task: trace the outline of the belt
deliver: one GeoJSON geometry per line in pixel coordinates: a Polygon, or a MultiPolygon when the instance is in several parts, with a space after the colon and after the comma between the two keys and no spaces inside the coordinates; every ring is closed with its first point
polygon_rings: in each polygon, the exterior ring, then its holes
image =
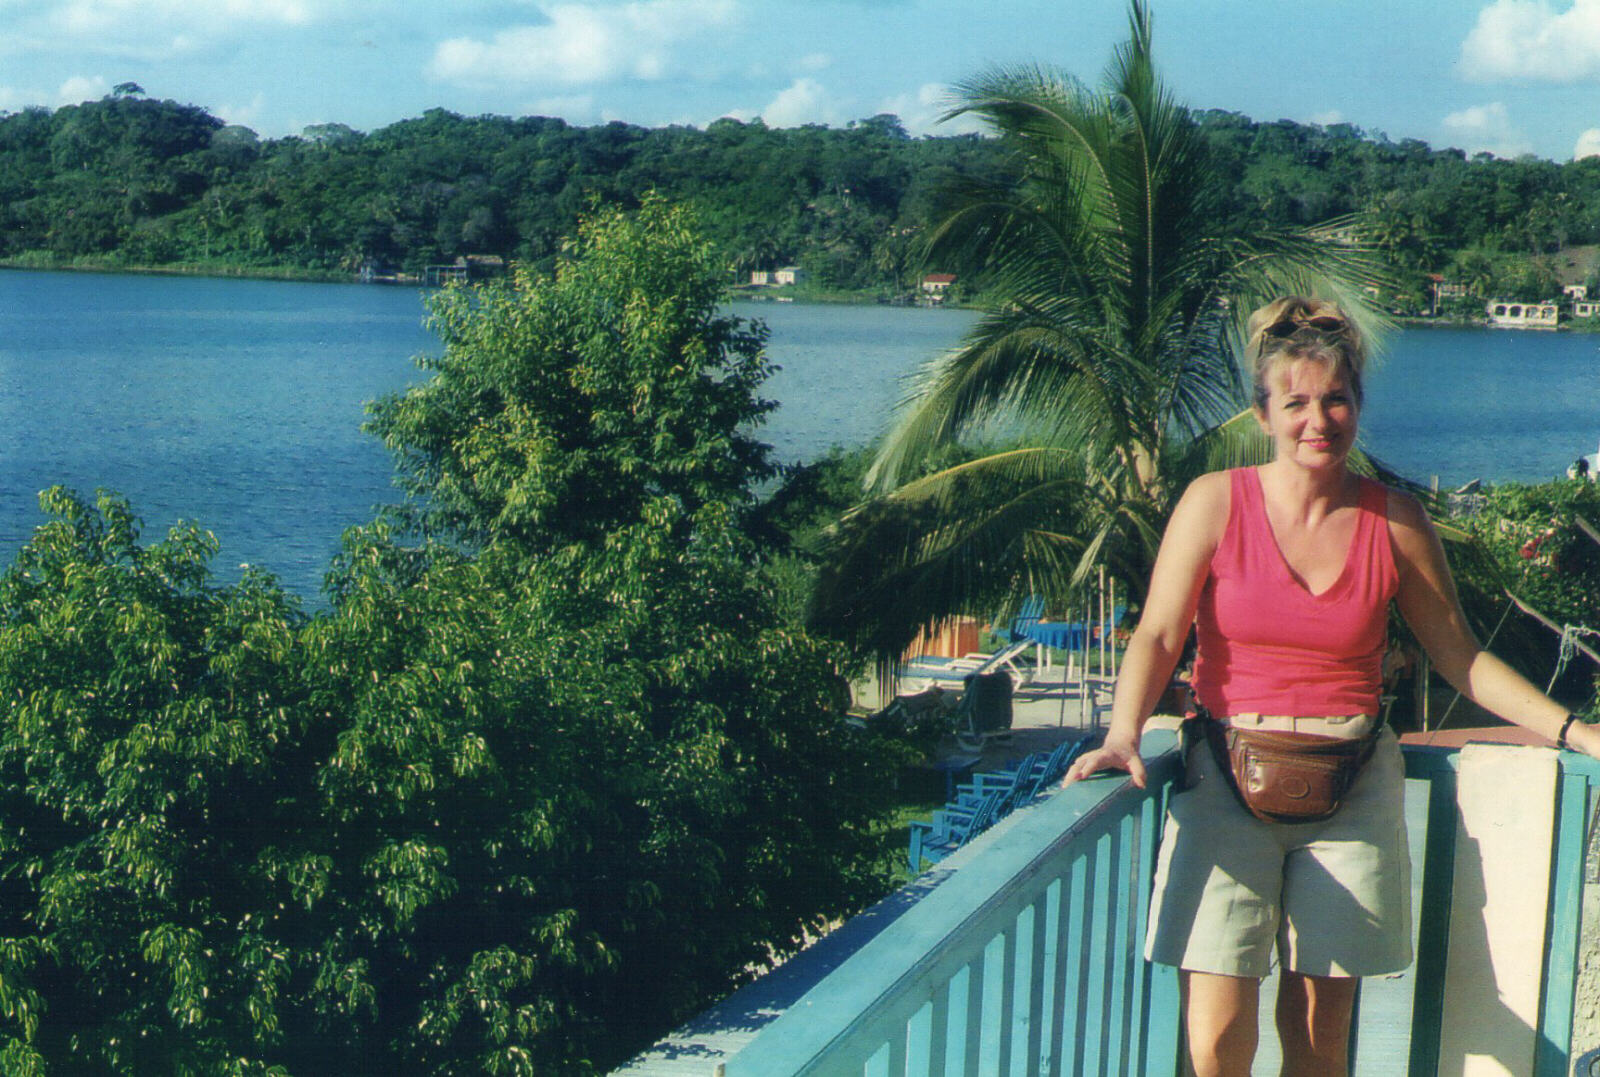
{"type": "Polygon", "coordinates": [[[1227,716],[1225,723],[1235,728],[1246,730],[1301,733],[1345,739],[1358,739],[1368,734],[1373,728],[1375,719],[1367,714],[1303,717],[1268,715],[1244,713],[1227,716]]]}

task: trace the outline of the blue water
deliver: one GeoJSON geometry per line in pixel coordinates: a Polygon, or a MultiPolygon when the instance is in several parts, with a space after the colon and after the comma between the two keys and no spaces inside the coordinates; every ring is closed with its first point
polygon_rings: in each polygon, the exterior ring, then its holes
{"type": "Polygon", "coordinates": [[[215,531],[223,546],[215,565],[221,578],[235,577],[240,562],[258,563],[279,574],[290,589],[310,598],[320,591],[322,574],[344,528],[370,519],[375,504],[396,500],[389,459],[378,440],[360,432],[364,402],[421,377],[410,358],[433,348],[418,292],[369,287],[89,274],[0,272],[0,558],[7,559],[40,521],[36,492],[59,482],[89,493],[102,486],[124,493],[146,522],[146,538],[158,537],[181,518],[215,531]]]}
{"type": "Polygon", "coordinates": [[[1536,331],[1424,328],[1400,332],[1368,381],[1366,405],[1361,417],[1363,445],[1399,472],[1422,482],[1436,474],[1447,488],[1472,480],[1538,482],[1561,476],[1578,455],[1594,452],[1600,435],[1600,334],[1536,331]]]}
{"type": "MultiPolygon", "coordinates": [[[[389,457],[376,440],[360,431],[366,401],[420,379],[413,358],[439,349],[423,325],[422,295],[414,290],[340,285],[0,271],[0,562],[41,522],[36,492],[58,482],[85,491],[107,486],[127,495],[155,538],[180,518],[198,521],[221,539],[217,576],[231,579],[244,562],[277,572],[289,588],[315,603],[324,570],[344,528],[371,520],[374,506],[396,500],[389,457]]],[[[1600,336],[1429,329],[1398,334],[1386,363],[1370,377],[1362,434],[1367,447],[1404,474],[1453,486],[1473,478],[1538,481],[1558,475],[1579,453],[1593,451],[1600,428],[1600,336]]],[[[975,316],[963,311],[739,303],[733,312],[768,322],[770,355],[781,367],[764,391],[781,405],[762,432],[782,460],[807,460],[832,445],[860,445],[883,431],[919,363],[956,344],[975,316]]]]}

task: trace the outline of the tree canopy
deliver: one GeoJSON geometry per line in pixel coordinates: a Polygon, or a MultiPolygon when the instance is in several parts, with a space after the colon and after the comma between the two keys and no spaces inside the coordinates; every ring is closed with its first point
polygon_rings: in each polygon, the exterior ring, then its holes
{"type": "Polygon", "coordinates": [[[447,345],[431,382],[375,413],[417,489],[439,495],[421,544],[403,543],[385,521],[352,531],[330,574],[333,609],[308,616],[264,574],[219,587],[209,577],[216,540],[192,526],[146,545],[125,502],[49,491],[44,524],[0,581],[0,1066],[6,1073],[339,1074],[578,1074],[608,1069],[821,925],[882,895],[888,876],[875,832],[895,755],[843,720],[837,647],[807,636],[785,615],[742,520],[766,455],[741,424],[762,414],[760,332],[714,313],[718,275],[686,212],[649,200],[638,218],[607,210],[587,221],[555,274],[439,298],[447,345]],[[721,416],[698,425],[684,409],[704,407],[721,416]]]}
{"type": "MultiPolygon", "coordinates": [[[[619,123],[580,127],[549,117],[462,116],[439,108],[366,134],[338,122],[315,125],[298,136],[263,140],[194,106],[150,97],[125,83],[99,102],[0,115],[0,258],[55,264],[87,259],[97,264],[283,268],[349,275],[365,265],[413,272],[469,254],[500,255],[548,271],[582,211],[595,202],[633,208],[649,190],[696,206],[723,268],[733,273],[797,263],[826,287],[901,293],[913,285],[913,246],[935,219],[934,194],[951,176],[992,177],[1005,171],[1009,150],[998,140],[970,136],[910,137],[896,117],[881,114],[841,127],[781,129],[724,118],[706,127],[642,128],[619,123]]],[[[1422,302],[1426,272],[1440,273],[1509,298],[1544,299],[1553,275],[1583,277],[1589,269],[1561,267],[1561,251],[1600,240],[1600,163],[1506,160],[1365,132],[1352,125],[1260,121],[1216,109],[1194,114],[1202,145],[1222,178],[1213,210],[1227,228],[1306,226],[1353,214],[1407,275],[1403,290],[1412,305],[1422,302]]]]}

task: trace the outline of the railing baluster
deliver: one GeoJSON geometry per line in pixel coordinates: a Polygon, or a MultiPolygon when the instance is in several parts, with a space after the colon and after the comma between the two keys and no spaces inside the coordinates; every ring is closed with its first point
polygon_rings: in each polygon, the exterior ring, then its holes
{"type": "Polygon", "coordinates": [[[1552,905],[1545,944],[1546,965],[1540,1002],[1540,1035],[1535,1063],[1536,1077],[1563,1077],[1569,1070],[1573,1009],[1576,987],[1578,937],[1582,916],[1582,892],[1586,849],[1585,832],[1590,798],[1588,779],[1573,768],[1563,768],[1551,868],[1552,905]]]}
{"type": "Polygon", "coordinates": [[[1133,916],[1130,903],[1137,899],[1132,892],[1133,873],[1130,855],[1135,845],[1131,842],[1132,817],[1123,817],[1110,834],[1110,863],[1112,867],[1107,880],[1107,912],[1110,944],[1107,956],[1107,1010],[1105,1055],[1102,1065],[1102,1072],[1121,1074],[1125,1072],[1128,1036],[1126,1022],[1131,1009],[1131,985],[1135,972],[1132,958],[1134,951],[1129,944],[1133,916]]]}
{"type": "MultiPolygon", "coordinates": [[[[1130,1072],[1136,1074],[1177,1073],[1177,1045],[1179,1041],[1177,1011],[1179,1005],[1176,972],[1168,966],[1146,966],[1142,991],[1135,994],[1137,1005],[1134,1018],[1144,1035],[1135,1035],[1130,1048],[1130,1072]],[[1163,1051],[1157,1045],[1173,1044],[1170,1051],[1163,1051]]],[[[1164,798],[1151,798],[1143,803],[1139,813],[1141,841],[1138,851],[1138,893],[1151,894],[1159,851],[1159,829],[1165,813],[1164,798]]],[[[1140,901],[1135,924],[1135,937],[1142,957],[1144,939],[1148,931],[1149,902],[1140,901]]]]}
{"type": "Polygon", "coordinates": [[[899,1034],[891,1036],[888,1045],[888,1054],[887,1073],[888,1077],[907,1077],[908,1042],[909,1026],[899,1029],[899,1034]]]}
{"type": "Polygon", "coordinates": [[[1094,842],[1090,856],[1091,875],[1083,911],[1085,930],[1079,941],[1087,952],[1078,996],[1084,1012],[1077,1066],[1073,1072],[1078,1075],[1101,1073],[1103,1064],[1106,1014],[1104,994],[1107,938],[1106,896],[1108,869],[1107,857],[1109,836],[1102,834],[1094,842]]]}
{"type": "Polygon", "coordinates": [[[948,1046],[948,1028],[950,1017],[950,998],[952,981],[947,981],[936,990],[930,1005],[930,1025],[928,1043],[929,1053],[927,1071],[930,1077],[945,1077],[948,1046]]]}
{"type": "Polygon", "coordinates": [[[1074,913],[1082,908],[1087,867],[1085,858],[1080,855],[1073,858],[1057,888],[1056,913],[1056,958],[1053,979],[1050,1072],[1054,1077],[1065,1077],[1070,1071],[1064,1064],[1066,1053],[1080,1038],[1077,1007],[1069,1007],[1069,1003],[1079,997],[1074,988],[1078,980],[1082,956],[1080,948],[1074,945],[1077,934],[1073,929],[1077,922],[1074,913]]]}
{"type": "Polygon", "coordinates": [[[1014,920],[1002,934],[999,1011],[993,1025],[998,1035],[996,1073],[1007,1076],[1011,1070],[1012,1051],[1016,1024],[1017,924],[1014,920]]]}
{"type": "Polygon", "coordinates": [[[977,1077],[980,1073],[984,984],[984,965],[988,954],[985,946],[968,965],[964,1054],[962,1077],[977,1077]]]}
{"type": "Polygon", "coordinates": [[[1133,1011],[1134,987],[1138,973],[1142,968],[1137,940],[1133,939],[1133,925],[1136,917],[1135,906],[1141,896],[1135,893],[1137,844],[1137,819],[1130,815],[1120,821],[1115,832],[1115,873],[1111,880],[1113,897],[1110,912],[1114,918],[1111,936],[1118,944],[1111,962],[1113,985],[1109,994],[1108,1051],[1106,1072],[1122,1076],[1129,1073],[1129,1047],[1132,1039],[1128,1023],[1133,1011]]]}
{"type": "Polygon", "coordinates": [[[1028,974],[1027,1034],[1024,1061],[1024,1074],[1037,1075],[1041,1069],[1042,1039],[1045,1026],[1045,996],[1048,905],[1048,890],[1040,894],[1030,907],[1030,935],[1031,951],[1028,974]]]}
{"type": "Polygon", "coordinates": [[[1429,778],[1429,791],[1417,951],[1414,967],[1417,987],[1414,999],[1408,1071],[1413,1077],[1435,1077],[1439,1063],[1447,954],[1457,826],[1455,772],[1449,761],[1442,757],[1417,754],[1407,758],[1408,775],[1429,778]]]}

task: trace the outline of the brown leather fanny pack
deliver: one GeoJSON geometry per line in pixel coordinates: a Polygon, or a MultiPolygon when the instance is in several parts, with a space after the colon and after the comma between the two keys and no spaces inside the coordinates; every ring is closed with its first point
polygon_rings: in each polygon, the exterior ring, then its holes
{"type": "Polygon", "coordinates": [[[1375,722],[1372,731],[1359,738],[1339,738],[1289,732],[1241,730],[1205,715],[1194,720],[1200,721],[1217,764],[1241,805],[1256,817],[1268,822],[1303,823],[1322,821],[1334,815],[1374,750],[1383,725],[1375,722]]]}

